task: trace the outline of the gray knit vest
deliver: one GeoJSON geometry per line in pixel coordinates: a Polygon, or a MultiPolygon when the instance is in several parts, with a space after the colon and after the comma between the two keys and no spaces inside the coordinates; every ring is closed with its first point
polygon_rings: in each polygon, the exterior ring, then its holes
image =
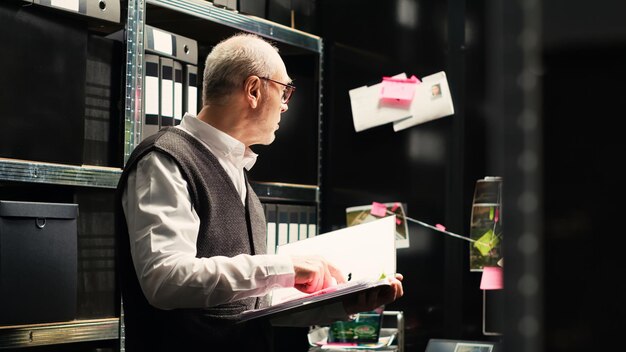
{"type": "Polygon", "coordinates": [[[121,197],[129,172],[135,168],[137,161],[150,152],[154,151],[165,154],[176,163],[187,183],[193,207],[200,219],[200,224],[197,242],[197,257],[225,256],[232,257],[241,254],[266,254],[266,225],[262,204],[246,180],[247,194],[245,208],[230,178],[214,155],[199,141],[187,133],[176,128],[166,128],[146,139],[135,148],[127,163],[118,185],[117,200],[118,252],[121,288],[125,313],[127,350],[141,350],[147,348],[171,348],[176,341],[194,344],[210,343],[215,346],[222,342],[232,346],[232,339],[242,334],[255,335],[263,330],[254,324],[234,324],[239,314],[246,310],[267,305],[266,299],[249,298],[206,309],[190,309],[160,310],[150,305],[141,291],[130,255],[127,226],[121,207],[121,197]],[[131,348],[136,342],[138,348],[131,348]]]}

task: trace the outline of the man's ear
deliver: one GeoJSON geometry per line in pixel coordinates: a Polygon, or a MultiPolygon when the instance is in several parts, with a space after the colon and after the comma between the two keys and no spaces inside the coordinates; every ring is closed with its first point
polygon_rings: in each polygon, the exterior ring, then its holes
{"type": "Polygon", "coordinates": [[[244,84],[245,100],[249,104],[251,108],[255,109],[258,105],[261,98],[261,89],[262,85],[261,80],[258,76],[250,76],[245,80],[244,84]]]}

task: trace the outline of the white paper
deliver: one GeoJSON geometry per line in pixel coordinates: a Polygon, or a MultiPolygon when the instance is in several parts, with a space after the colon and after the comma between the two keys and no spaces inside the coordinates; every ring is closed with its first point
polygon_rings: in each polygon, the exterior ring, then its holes
{"type": "MultiPolygon", "coordinates": [[[[353,89],[349,91],[354,127],[356,132],[358,132],[377,126],[404,119],[411,116],[409,106],[393,105],[380,103],[380,91],[383,83],[381,83],[370,86],[365,86],[353,89]]],[[[407,79],[406,73],[401,73],[392,77],[394,78],[407,79]]]]}
{"type": "Polygon", "coordinates": [[[177,120],[182,120],[183,108],[183,87],[182,83],[178,82],[174,82],[174,118],[177,120]]]}
{"type": "MultiPolygon", "coordinates": [[[[389,216],[378,220],[337,230],[299,241],[279,246],[277,250],[277,254],[292,255],[318,255],[322,256],[339,268],[344,276],[350,276],[350,281],[358,282],[362,281],[377,282],[383,274],[387,277],[394,277],[396,269],[395,224],[395,216],[389,216]]],[[[274,290],[272,294],[272,306],[288,300],[306,296],[306,294],[294,288],[280,288],[274,290]]]]}
{"type": "Polygon", "coordinates": [[[393,122],[393,128],[395,132],[423,123],[454,114],[454,108],[446,76],[445,72],[442,71],[437,73],[423,78],[422,83],[417,85],[414,98],[411,104],[410,111],[411,117],[398,121],[393,122]]]}

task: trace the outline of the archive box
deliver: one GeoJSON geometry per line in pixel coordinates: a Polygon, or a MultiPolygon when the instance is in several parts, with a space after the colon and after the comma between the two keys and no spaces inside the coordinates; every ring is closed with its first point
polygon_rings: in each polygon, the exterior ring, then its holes
{"type": "Polygon", "coordinates": [[[0,201],[0,325],[9,325],[67,321],[75,319],[77,290],[77,224],[78,204],[0,201]]]}

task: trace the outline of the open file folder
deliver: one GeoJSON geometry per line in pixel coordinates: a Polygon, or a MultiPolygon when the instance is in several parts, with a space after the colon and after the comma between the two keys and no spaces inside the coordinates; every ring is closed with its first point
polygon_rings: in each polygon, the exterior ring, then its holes
{"type": "Polygon", "coordinates": [[[395,222],[395,216],[390,216],[378,220],[330,232],[295,242],[282,245],[278,247],[277,254],[292,255],[321,255],[340,269],[348,282],[310,294],[304,293],[294,288],[278,288],[272,291],[271,306],[247,311],[241,314],[241,322],[256,318],[290,314],[341,300],[351,295],[384,285],[389,285],[388,280],[380,278],[394,277],[396,271],[395,222]]]}
{"type": "MultiPolygon", "coordinates": [[[[411,117],[411,113],[407,106],[401,105],[388,105],[380,103],[380,92],[382,87],[382,83],[369,86],[364,86],[350,90],[349,93],[354,127],[356,132],[360,132],[367,129],[411,117]]],[[[407,78],[406,73],[401,73],[391,78],[403,79],[407,78]]]]}
{"type": "MultiPolygon", "coordinates": [[[[395,132],[439,118],[454,115],[454,108],[446,75],[444,71],[440,72],[424,77],[421,83],[415,85],[413,97],[411,101],[391,102],[380,95],[383,83],[356,88],[349,91],[354,127],[357,133],[371,128],[393,122],[393,128],[395,132]]],[[[406,74],[402,73],[391,77],[393,79],[406,79],[406,74]]]]}

